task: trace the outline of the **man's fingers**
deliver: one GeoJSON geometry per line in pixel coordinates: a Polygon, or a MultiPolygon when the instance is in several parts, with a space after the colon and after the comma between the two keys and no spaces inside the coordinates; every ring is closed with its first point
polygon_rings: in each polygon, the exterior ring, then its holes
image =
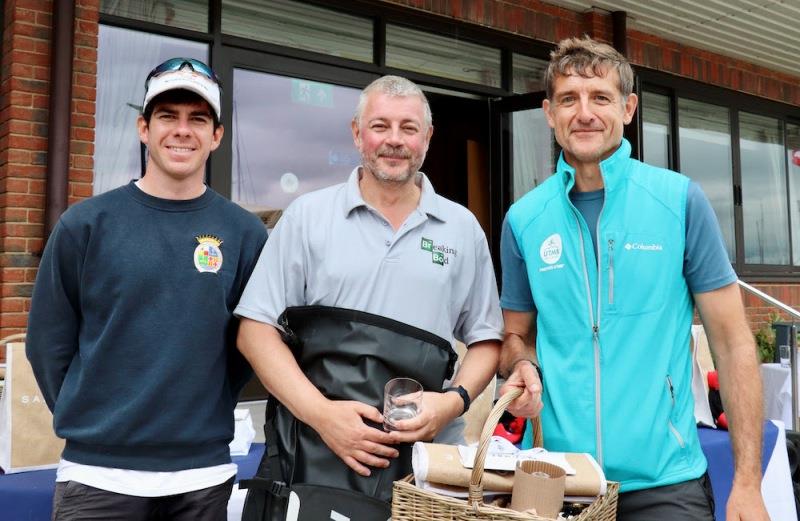
{"type": "Polygon", "coordinates": [[[383,423],[384,418],[381,412],[376,408],[366,404],[359,402],[352,402],[357,413],[363,417],[376,423],[383,423]]]}
{"type": "Polygon", "coordinates": [[[365,477],[370,477],[371,473],[369,469],[360,463],[353,457],[347,455],[343,460],[350,468],[358,474],[365,477]]]}
{"type": "Polygon", "coordinates": [[[387,468],[390,464],[390,460],[376,456],[376,455],[366,451],[358,450],[353,453],[354,458],[358,460],[362,464],[367,466],[381,468],[387,468]]]}
{"type": "Polygon", "coordinates": [[[366,441],[362,444],[363,448],[363,451],[377,456],[381,456],[389,458],[395,458],[399,456],[399,451],[393,447],[378,443],[366,441]]]}

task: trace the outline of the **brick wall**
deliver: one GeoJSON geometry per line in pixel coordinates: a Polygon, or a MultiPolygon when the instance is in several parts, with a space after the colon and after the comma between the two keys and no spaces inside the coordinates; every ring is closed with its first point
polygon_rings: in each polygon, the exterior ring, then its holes
{"type": "MultiPolygon", "coordinates": [[[[0,338],[25,329],[36,268],[43,245],[43,223],[47,153],[51,35],[53,3],[49,0],[8,0],[3,3],[3,37],[0,76],[0,338]]],[[[69,193],[70,203],[91,195],[94,122],[99,0],[76,0],[75,39],[69,193]]]]}

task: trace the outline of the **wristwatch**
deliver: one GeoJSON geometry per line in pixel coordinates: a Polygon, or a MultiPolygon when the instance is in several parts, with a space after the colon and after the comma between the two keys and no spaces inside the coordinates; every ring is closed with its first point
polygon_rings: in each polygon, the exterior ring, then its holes
{"type": "Polygon", "coordinates": [[[471,400],[469,394],[463,386],[459,386],[455,387],[449,387],[442,390],[442,393],[451,392],[457,392],[463,400],[463,410],[459,416],[463,415],[465,413],[469,410],[471,404],[471,400]]]}

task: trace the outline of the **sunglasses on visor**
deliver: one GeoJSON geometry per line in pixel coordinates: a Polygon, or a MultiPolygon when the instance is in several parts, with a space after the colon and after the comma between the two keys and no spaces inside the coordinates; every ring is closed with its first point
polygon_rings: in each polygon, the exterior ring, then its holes
{"type": "Polygon", "coordinates": [[[216,83],[220,90],[222,89],[221,81],[209,66],[198,60],[190,58],[174,58],[164,62],[153,69],[148,75],[145,81],[145,90],[147,90],[149,83],[152,78],[164,73],[173,72],[178,71],[187,66],[195,72],[204,76],[216,83]]]}

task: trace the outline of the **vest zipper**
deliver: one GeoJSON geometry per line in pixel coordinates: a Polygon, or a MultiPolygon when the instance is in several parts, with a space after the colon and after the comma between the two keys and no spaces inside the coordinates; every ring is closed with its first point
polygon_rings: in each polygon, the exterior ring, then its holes
{"type": "MultiPolygon", "coordinates": [[[[597,462],[603,467],[603,458],[601,408],[600,404],[601,396],[601,388],[599,326],[600,310],[600,293],[598,289],[597,300],[597,320],[595,320],[592,302],[592,296],[588,273],[581,222],[578,212],[570,202],[577,225],[580,243],[581,260],[583,265],[584,279],[587,295],[588,313],[592,331],[593,341],[595,384],[595,418],[597,462]]],[[[598,283],[598,288],[600,287],[601,275],[601,269],[599,259],[599,244],[597,255],[598,283]]],[[[602,215],[602,207],[598,219],[596,233],[599,233],[600,216],[602,215]]]]}
{"type": "Polygon", "coordinates": [[[614,239],[609,239],[608,242],[609,268],[609,304],[612,305],[614,304],[614,239]]]}
{"type": "Polygon", "coordinates": [[[603,467],[603,444],[601,410],[601,399],[602,379],[600,363],[600,344],[599,337],[602,303],[601,293],[602,283],[602,265],[600,251],[600,243],[601,237],[600,230],[600,226],[605,203],[605,197],[602,206],[598,216],[595,233],[597,245],[596,249],[597,279],[596,302],[597,300],[596,317],[593,328],[594,342],[595,388],[595,417],[596,439],[598,462],[603,467]]]}
{"type": "MultiPolygon", "coordinates": [[[[668,419],[668,427],[671,432],[676,439],[678,443],[681,448],[685,448],[685,443],[681,435],[677,429],[674,425],[670,416],[668,419]]],[[[674,410],[676,401],[675,397],[673,384],[670,375],[667,375],[666,380],[667,386],[670,394],[671,402],[671,412],[674,410]]]]}

